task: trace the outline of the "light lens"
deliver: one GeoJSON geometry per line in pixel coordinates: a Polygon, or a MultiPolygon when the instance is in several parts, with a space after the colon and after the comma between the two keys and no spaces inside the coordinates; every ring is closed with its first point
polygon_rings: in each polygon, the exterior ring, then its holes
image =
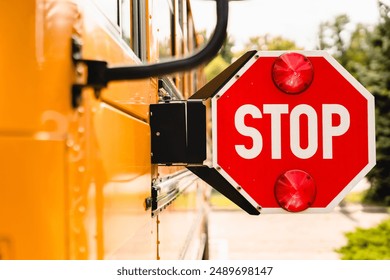
{"type": "Polygon", "coordinates": [[[310,207],[313,203],[315,199],[316,193],[316,186],[314,181],[312,177],[307,173],[301,170],[289,170],[280,176],[277,180],[275,184],[275,197],[280,206],[284,209],[291,212],[299,212],[305,210],[310,207]]]}
{"type": "Polygon", "coordinates": [[[275,61],[273,65],[272,72],[272,77],[275,84],[280,90],[286,93],[291,94],[297,94],[302,92],[306,90],[310,85],[313,79],[314,73],[313,66],[309,59],[305,56],[301,54],[292,52],[290,53],[286,53],[278,57],[275,61]]]}

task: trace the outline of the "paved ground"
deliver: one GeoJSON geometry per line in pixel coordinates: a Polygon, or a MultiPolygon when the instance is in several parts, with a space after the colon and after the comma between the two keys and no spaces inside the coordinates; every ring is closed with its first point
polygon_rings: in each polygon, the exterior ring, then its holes
{"type": "Polygon", "coordinates": [[[339,259],[338,254],[333,250],[346,244],[345,232],[351,231],[357,227],[372,227],[390,215],[374,209],[369,213],[360,206],[350,206],[345,208],[337,208],[333,212],[326,214],[266,214],[258,216],[251,216],[242,211],[211,211],[209,227],[210,239],[210,259],[266,259],[275,260],[279,259],[324,260],[339,259]]]}

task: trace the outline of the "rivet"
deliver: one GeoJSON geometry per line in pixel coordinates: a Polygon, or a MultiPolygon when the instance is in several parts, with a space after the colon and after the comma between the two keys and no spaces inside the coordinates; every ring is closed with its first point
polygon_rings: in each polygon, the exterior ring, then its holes
{"type": "Polygon", "coordinates": [[[80,213],[84,213],[86,209],[85,206],[79,206],[78,210],[80,213]]]}
{"type": "Polygon", "coordinates": [[[78,168],[78,172],[83,173],[85,171],[85,167],[83,166],[79,166],[78,168]]]}
{"type": "Polygon", "coordinates": [[[79,76],[81,76],[83,73],[83,68],[81,66],[77,66],[76,70],[76,74],[79,76]]]}
{"type": "Polygon", "coordinates": [[[70,148],[74,145],[74,141],[72,139],[68,139],[66,142],[67,147],[70,148]]]}

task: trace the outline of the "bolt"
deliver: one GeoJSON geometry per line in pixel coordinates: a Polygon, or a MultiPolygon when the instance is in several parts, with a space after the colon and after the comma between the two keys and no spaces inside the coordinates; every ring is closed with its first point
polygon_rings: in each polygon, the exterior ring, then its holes
{"type": "Polygon", "coordinates": [[[85,206],[79,206],[78,211],[81,213],[85,213],[86,209],[85,206]]]}

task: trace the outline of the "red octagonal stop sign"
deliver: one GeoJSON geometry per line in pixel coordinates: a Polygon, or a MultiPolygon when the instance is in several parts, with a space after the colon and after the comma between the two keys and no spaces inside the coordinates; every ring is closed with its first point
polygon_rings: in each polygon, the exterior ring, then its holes
{"type": "Polygon", "coordinates": [[[256,207],[261,206],[263,212],[280,212],[284,210],[295,212],[323,212],[333,209],[342,199],[368,172],[375,164],[374,97],[347,72],[341,65],[325,52],[321,51],[291,53],[279,52],[258,52],[212,97],[212,120],[213,154],[212,165],[256,207]]]}

